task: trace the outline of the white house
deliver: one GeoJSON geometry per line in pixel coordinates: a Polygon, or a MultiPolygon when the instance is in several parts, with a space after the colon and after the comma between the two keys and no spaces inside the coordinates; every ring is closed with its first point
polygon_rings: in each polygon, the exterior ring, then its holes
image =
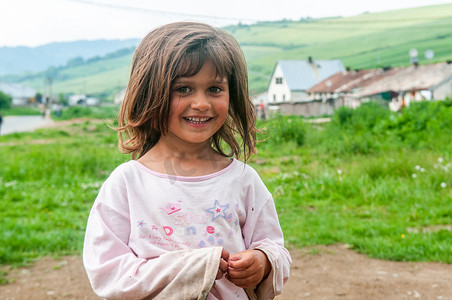
{"type": "Polygon", "coordinates": [[[307,61],[301,60],[278,60],[275,65],[268,87],[269,104],[275,103],[298,102],[310,101],[307,95],[306,90],[335,73],[346,70],[340,60],[314,60],[310,57],[307,61]]]}
{"type": "Polygon", "coordinates": [[[68,98],[68,102],[69,106],[83,105],[90,106],[95,106],[100,104],[100,102],[99,98],[93,97],[88,97],[87,95],[83,94],[76,94],[74,95],[70,95],[68,98]]]}
{"type": "Polygon", "coordinates": [[[70,95],[68,98],[68,102],[69,106],[84,105],[87,97],[83,94],[78,94],[74,95],[70,95]]]}
{"type": "Polygon", "coordinates": [[[100,99],[96,97],[87,97],[85,101],[86,105],[89,106],[96,106],[100,104],[100,99]]]}
{"type": "Polygon", "coordinates": [[[36,90],[20,84],[14,84],[0,83],[0,91],[12,97],[12,105],[15,106],[24,106],[30,104],[32,100],[35,96],[36,94],[36,90]]]}

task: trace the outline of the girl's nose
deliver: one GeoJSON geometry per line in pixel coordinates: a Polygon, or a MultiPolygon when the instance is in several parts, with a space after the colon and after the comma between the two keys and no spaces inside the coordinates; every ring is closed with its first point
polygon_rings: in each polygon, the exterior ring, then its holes
{"type": "Polygon", "coordinates": [[[211,107],[210,100],[209,102],[208,96],[203,93],[197,93],[194,97],[191,106],[194,109],[201,110],[201,111],[210,109],[211,107]]]}

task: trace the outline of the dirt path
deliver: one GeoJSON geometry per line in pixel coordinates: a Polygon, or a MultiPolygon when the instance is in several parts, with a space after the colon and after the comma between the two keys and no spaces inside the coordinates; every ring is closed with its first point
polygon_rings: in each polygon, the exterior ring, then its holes
{"type": "MultiPolygon", "coordinates": [[[[305,299],[312,299],[383,300],[423,299],[434,300],[441,300],[452,299],[452,265],[433,263],[411,263],[391,262],[372,259],[356,253],[340,245],[326,247],[321,246],[310,249],[295,250],[290,252],[294,261],[291,271],[291,279],[287,282],[283,295],[276,298],[280,300],[305,299]]],[[[31,267],[9,270],[8,279],[14,282],[0,286],[0,299],[4,300],[33,299],[39,300],[50,299],[98,299],[92,292],[82,266],[80,257],[71,256],[56,260],[45,258],[40,260],[31,267]]]]}

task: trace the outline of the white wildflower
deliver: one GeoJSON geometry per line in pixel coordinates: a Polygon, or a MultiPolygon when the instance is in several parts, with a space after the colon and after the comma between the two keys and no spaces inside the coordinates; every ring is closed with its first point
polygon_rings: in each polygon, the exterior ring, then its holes
{"type": "Polygon", "coordinates": [[[337,169],[337,173],[338,175],[342,175],[343,171],[341,169],[337,169]]]}
{"type": "Polygon", "coordinates": [[[283,173],[281,177],[283,181],[284,180],[291,178],[290,177],[290,175],[286,173],[283,173]]]}
{"type": "Polygon", "coordinates": [[[438,158],[438,163],[441,163],[445,160],[441,157],[438,158]]]}
{"type": "Polygon", "coordinates": [[[416,172],[415,174],[414,172],[412,175],[412,178],[416,178],[417,176],[416,172]]]}
{"type": "Polygon", "coordinates": [[[419,172],[425,172],[425,169],[423,168],[418,169],[421,171],[419,172]]]}
{"type": "Polygon", "coordinates": [[[8,182],[5,183],[5,187],[15,186],[17,183],[17,181],[15,180],[8,182]]]}
{"type": "Polygon", "coordinates": [[[446,188],[447,184],[444,182],[443,181],[440,185],[441,188],[446,188]]]}
{"type": "Polygon", "coordinates": [[[420,170],[422,168],[418,165],[416,165],[415,168],[416,170],[420,170]]]}
{"type": "Polygon", "coordinates": [[[101,183],[99,182],[95,182],[93,183],[82,183],[81,186],[83,190],[85,190],[91,188],[96,189],[100,187],[101,185],[101,183]]]}

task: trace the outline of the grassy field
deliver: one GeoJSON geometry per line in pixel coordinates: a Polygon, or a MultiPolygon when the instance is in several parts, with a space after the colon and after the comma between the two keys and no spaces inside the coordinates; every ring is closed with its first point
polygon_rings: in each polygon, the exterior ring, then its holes
{"type": "MultiPolygon", "coordinates": [[[[344,65],[353,69],[408,65],[410,61],[408,53],[411,48],[416,48],[419,53],[419,63],[424,64],[448,60],[452,60],[452,35],[450,31],[452,27],[452,4],[439,5],[360,15],[352,17],[342,18],[312,19],[297,21],[263,22],[252,25],[237,25],[224,28],[234,35],[241,45],[247,59],[250,77],[250,88],[256,93],[265,91],[276,61],[280,59],[306,59],[311,55],[315,60],[332,59],[341,59],[344,65]],[[429,60],[424,57],[425,50],[434,50],[435,57],[429,60]]],[[[50,72],[53,79],[53,90],[54,94],[65,93],[88,93],[94,95],[111,97],[125,86],[128,79],[132,54],[128,53],[118,57],[108,58],[70,68],[63,68],[50,72]]],[[[50,70],[36,74],[28,74],[21,79],[16,79],[44,93],[48,90],[46,78],[50,70]]],[[[2,79],[8,82],[8,77],[2,79]]]]}
{"type": "Polygon", "coordinates": [[[10,116],[19,115],[23,116],[30,115],[41,115],[41,111],[40,108],[36,107],[12,107],[5,109],[4,108],[1,112],[3,116],[10,116]]]}
{"type": "MultiPolygon", "coordinates": [[[[258,124],[264,132],[258,145],[259,153],[250,162],[258,171],[274,196],[288,247],[301,247],[320,244],[346,243],[360,252],[376,258],[405,261],[436,261],[452,263],[452,175],[452,101],[442,101],[434,103],[415,103],[401,114],[394,114],[376,105],[366,105],[356,110],[339,109],[329,124],[311,125],[299,117],[277,117],[258,124]]],[[[33,132],[0,136],[0,154],[2,161],[0,168],[0,265],[21,265],[44,255],[80,254],[87,216],[101,184],[116,166],[131,158],[118,152],[116,145],[116,134],[103,123],[95,119],[55,129],[44,129],[33,132]]],[[[97,114],[105,116],[111,112],[97,114]]]]}

